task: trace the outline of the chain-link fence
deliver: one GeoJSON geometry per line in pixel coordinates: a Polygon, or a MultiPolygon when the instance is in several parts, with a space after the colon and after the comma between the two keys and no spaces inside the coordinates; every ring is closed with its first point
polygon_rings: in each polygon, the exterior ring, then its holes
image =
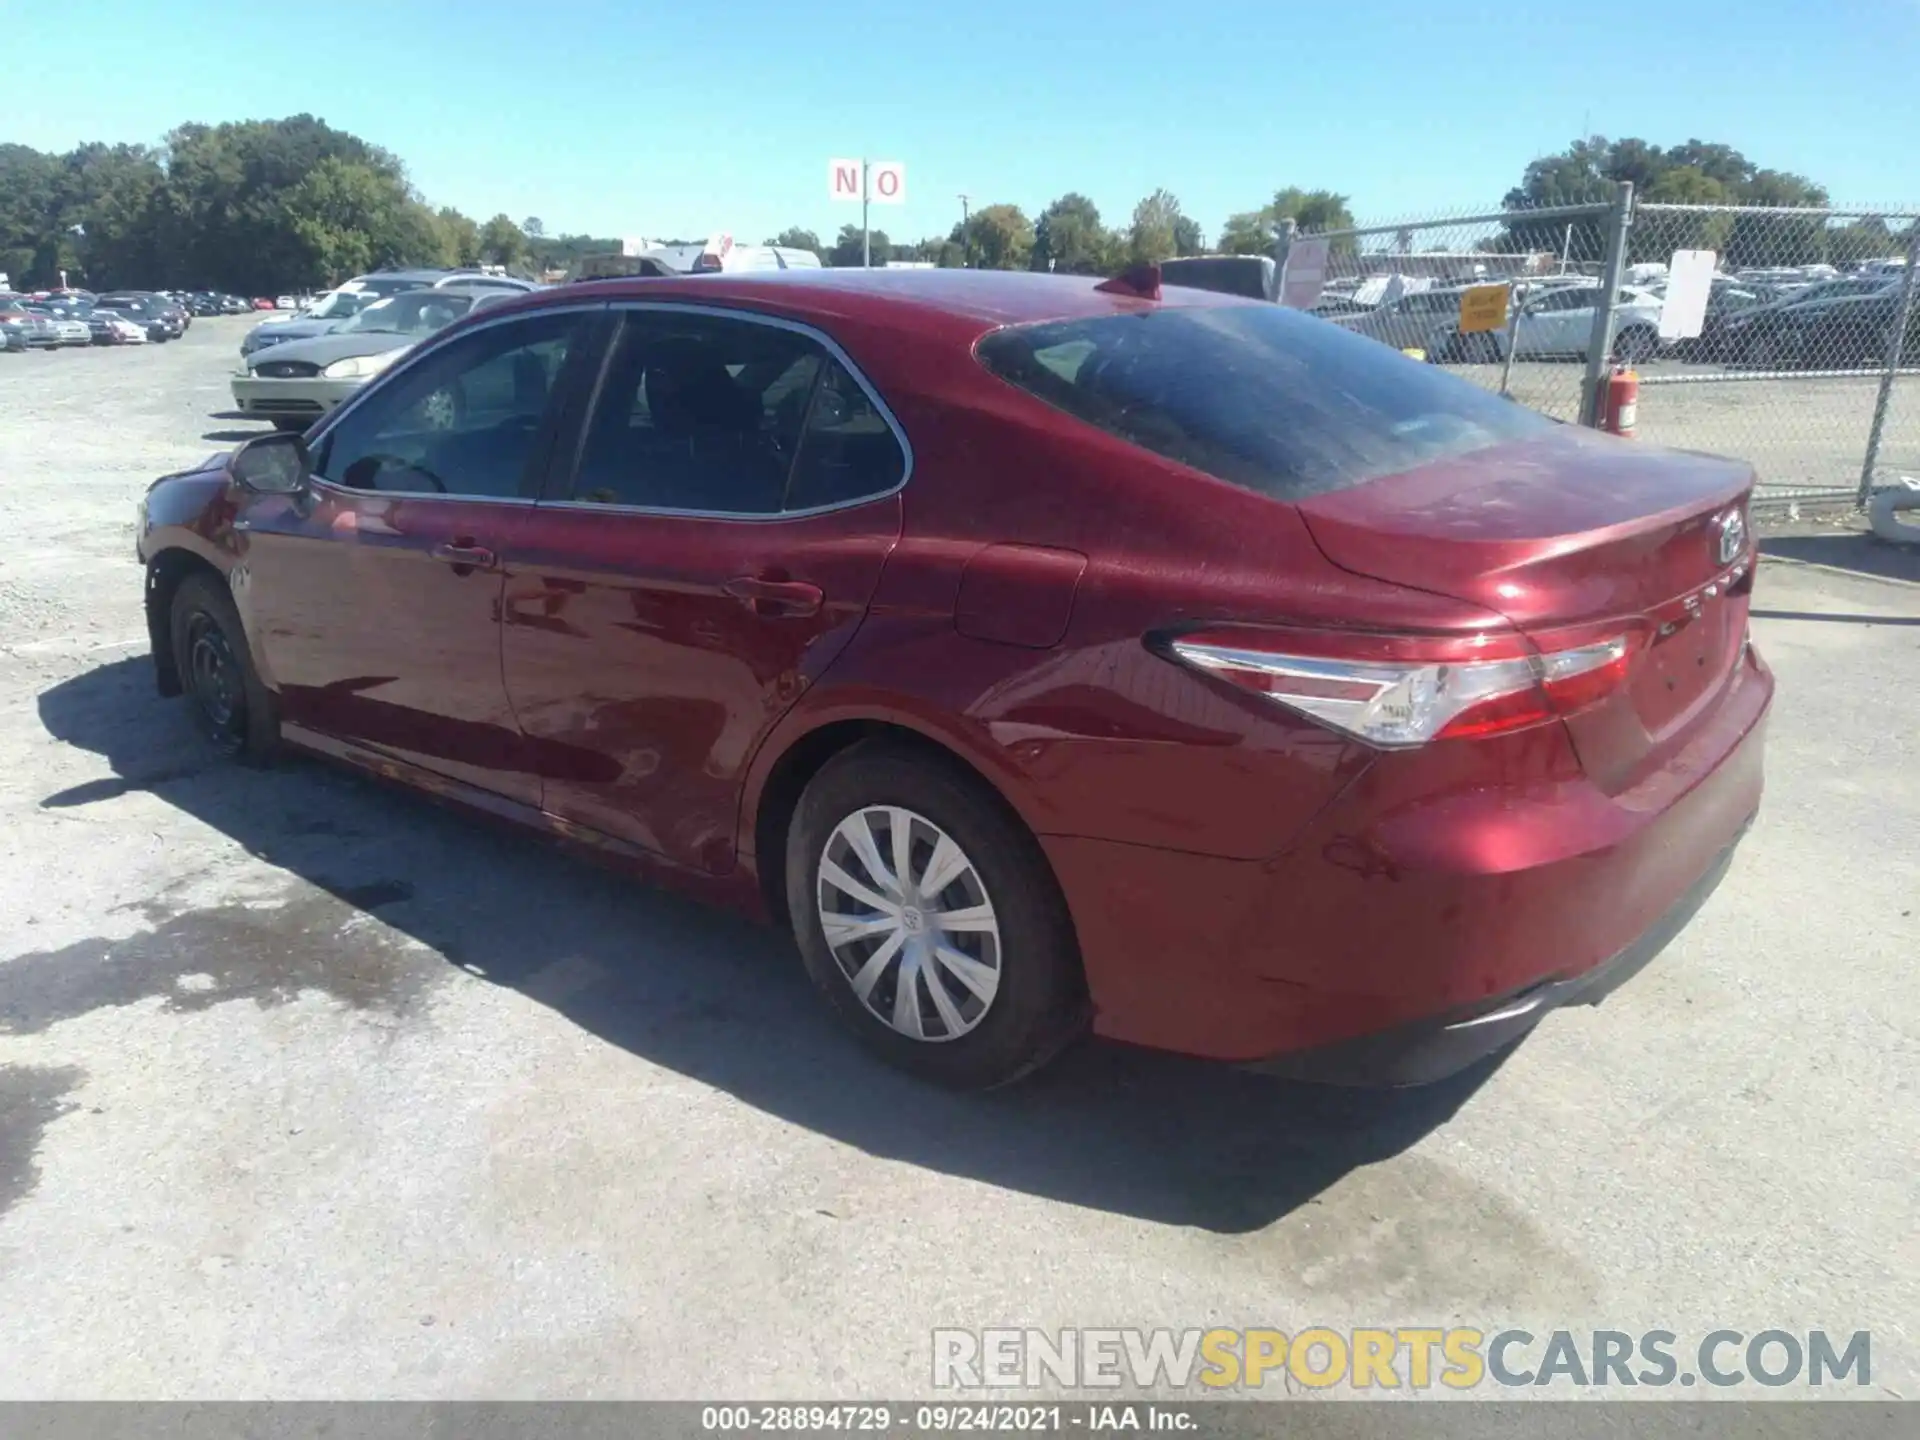
{"type": "Polygon", "coordinates": [[[1738,456],[1756,465],[1761,503],[1864,496],[1871,487],[1920,470],[1920,308],[1913,291],[1920,268],[1920,210],[1857,210],[1637,204],[1625,184],[1607,202],[1488,213],[1281,237],[1282,297],[1356,332],[1413,353],[1564,421],[1605,424],[1607,384],[1615,368],[1630,365],[1638,376],[1637,435],[1648,442],[1738,456]],[[1681,274],[1689,257],[1698,265],[1691,284],[1681,274]]]}

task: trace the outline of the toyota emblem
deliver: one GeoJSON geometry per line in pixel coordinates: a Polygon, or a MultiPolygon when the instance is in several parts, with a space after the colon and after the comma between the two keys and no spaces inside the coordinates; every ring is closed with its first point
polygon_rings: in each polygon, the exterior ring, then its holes
{"type": "Polygon", "coordinates": [[[1736,509],[1720,519],[1717,548],[1718,562],[1722,565],[1730,564],[1742,553],[1746,538],[1746,524],[1742,513],[1736,509]]]}

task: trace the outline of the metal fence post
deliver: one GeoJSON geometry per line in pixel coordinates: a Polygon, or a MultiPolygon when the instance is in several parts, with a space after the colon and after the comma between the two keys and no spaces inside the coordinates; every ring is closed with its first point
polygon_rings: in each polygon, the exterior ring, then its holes
{"type": "Polygon", "coordinates": [[[1499,395],[1510,398],[1512,372],[1516,357],[1518,330],[1521,313],[1526,297],[1517,281],[1509,279],[1507,287],[1509,315],[1506,328],[1507,348],[1502,367],[1499,395]]]}
{"type": "Polygon", "coordinates": [[[1276,235],[1273,251],[1273,258],[1275,262],[1275,285],[1274,300],[1279,301],[1283,300],[1285,293],[1287,268],[1298,224],[1294,218],[1286,217],[1276,222],[1276,235]]]}
{"type": "Polygon", "coordinates": [[[1871,497],[1884,427],[1898,370],[1902,361],[1907,330],[1912,318],[1916,287],[1916,271],[1920,269],[1920,217],[1911,222],[1906,261],[1895,323],[1888,341],[1886,360],[1876,398],[1857,496],[1857,504],[1862,507],[1867,505],[1871,497]]]}
{"type": "Polygon", "coordinates": [[[1615,312],[1627,261],[1629,234],[1632,222],[1632,183],[1619,181],[1607,220],[1608,229],[1602,269],[1599,298],[1589,339],[1581,403],[1580,424],[1594,428],[1600,424],[1603,411],[1601,399],[1606,382],[1614,335],[1615,312]]]}

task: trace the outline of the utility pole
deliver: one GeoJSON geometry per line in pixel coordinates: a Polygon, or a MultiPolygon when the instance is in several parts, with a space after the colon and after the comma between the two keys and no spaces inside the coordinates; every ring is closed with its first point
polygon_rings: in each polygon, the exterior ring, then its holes
{"type": "Polygon", "coordinates": [[[871,261],[869,217],[869,162],[863,157],[861,163],[863,261],[863,268],[870,268],[871,261]]]}
{"type": "Polygon", "coordinates": [[[971,268],[971,238],[969,226],[970,212],[970,197],[963,193],[958,196],[962,206],[963,218],[962,226],[963,238],[963,268],[971,268]]]}

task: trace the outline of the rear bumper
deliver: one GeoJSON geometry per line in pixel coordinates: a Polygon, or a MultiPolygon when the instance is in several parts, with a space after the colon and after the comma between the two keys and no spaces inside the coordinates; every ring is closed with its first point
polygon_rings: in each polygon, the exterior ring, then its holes
{"type": "Polygon", "coordinates": [[[1524,1036],[1552,1010],[1568,1005],[1596,1005],[1648,965],[1686,926],[1726,876],[1738,842],[1728,846],[1679,901],[1633,942],[1585,973],[1541,982],[1519,992],[1445,1016],[1431,1018],[1321,1047],[1289,1053],[1243,1066],[1259,1073],[1329,1085],[1387,1087],[1422,1085],[1447,1078],[1524,1036]]]}
{"type": "MultiPolygon", "coordinates": [[[[1771,676],[1753,655],[1744,657],[1713,715],[1671,763],[1626,794],[1607,795],[1575,771],[1536,782],[1463,786],[1406,799],[1384,762],[1348,788],[1279,854],[1266,861],[1233,860],[1076,837],[1042,837],[1074,919],[1099,1033],[1119,1040],[1294,1074],[1400,1085],[1438,1077],[1514,1039],[1556,1006],[1596,1000],[1660,952],[1710,894],[1760,804],[1771,676]]],[[[1445,764],[1446,756],[1420,756],[1407,764],[1445,764]]]]}

